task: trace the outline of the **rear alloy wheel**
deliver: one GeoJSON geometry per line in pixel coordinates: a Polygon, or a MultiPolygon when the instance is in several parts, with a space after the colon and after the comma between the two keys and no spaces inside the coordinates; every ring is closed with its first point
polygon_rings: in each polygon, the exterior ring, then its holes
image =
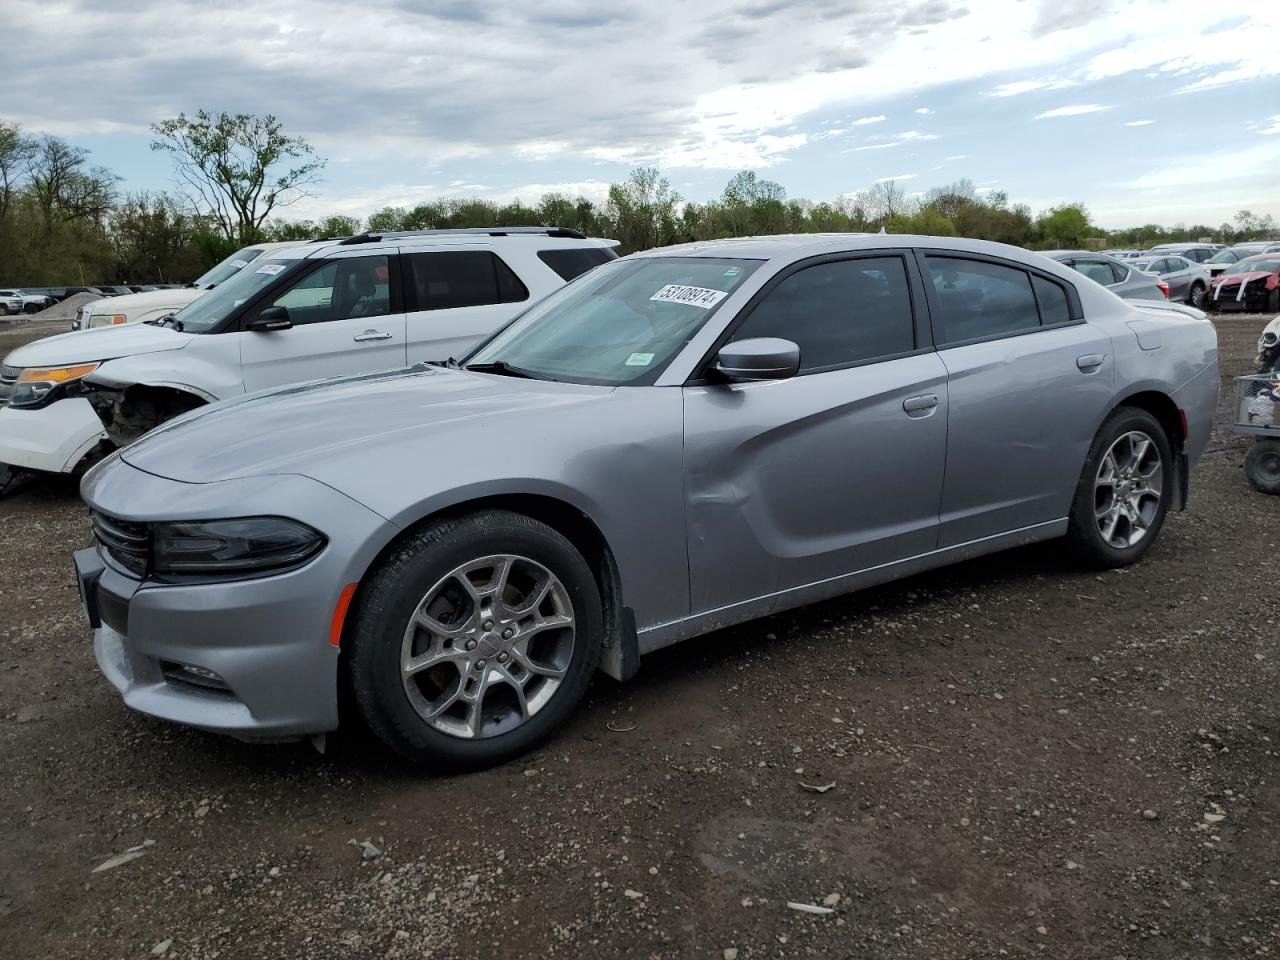
{"type": "Polygon", "coordinates": [[[349,674],[357,708],[374,733],[397,752],[421,764],[447,768],[475,768],[499,763],[525,752],[549,736],[580,700],[598,663],[603,624],[599,594],[589,567],[571,544],[555,530],[526,516],[504,511],[486,511],[430,525],[409,538],[370,577],[351,612],[349,674]]]}
{"type": "Polygon", "coordinates": [[[1203,308],[1205,300],[1206,290],[1205,285],[1197,280],[1191,287],[1188,300],[1189,304],[1197,308],[1203,308]]]}
{"type": "Polygon", "coordinates": [[[1259,491],[1270,494],[1280,494],[1280,441],[1272,440],[1260,440],[1252,445],[1246,454],[1245,465],[1246,476],[1252,486],[1259,491]]]}
{"type": "Polygon", "coordinates": [[[1144,554],[1159,533],[1176,488],[1172,454],[1166,434],[1156,418],[1142,409],[1122,408],[1111,415],[1096,436],[1077,489],[1070,518],[1068,535],[1080,556],[1091,566],[1109,568],[1133,564],[1144,554]]]}

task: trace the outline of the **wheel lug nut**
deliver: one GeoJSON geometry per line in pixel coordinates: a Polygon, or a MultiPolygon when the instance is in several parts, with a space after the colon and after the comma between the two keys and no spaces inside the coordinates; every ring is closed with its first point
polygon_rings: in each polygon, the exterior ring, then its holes
{"type": "Polygon", "coordinates": [[[477,645],[477,641],[473,639],[466,641],[465,646],[466,650],[470,651],[475,649],[477,645]]]}
{"type": "Polygon", "coordinates": [[[499,654],[497,658],[500,663],[506,663],[509,658],[507,653],[504,652],[499,654]]]}
{"type": "Polygon", "coordinates": [[[511,639],[513,635],[513,631],[510,629],[505,629],[502,633],[502,637],[507,640],[511,639]]]}
{"type": "Polygon", "coordinates": [[[486,620],[483,624],[483,628],[487,631],[492,630],[493,626],[493,622],[490,620],[486,620]]]}
{"type": "Polygon", "coordinates": [[[486,661],[482,659],[476,662],[476,670],[483,670],[486,665],[486,661]]]}

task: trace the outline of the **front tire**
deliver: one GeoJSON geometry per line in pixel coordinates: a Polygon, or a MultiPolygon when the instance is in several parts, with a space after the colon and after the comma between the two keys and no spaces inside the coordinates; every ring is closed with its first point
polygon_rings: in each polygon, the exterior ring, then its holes
{"type": "Polygon", "coordinates": [[[20,486],[28,476],[28,471],[0,462],[0,498],[6,497],[20,486]]]}
{"type": "Polygon", "coordinates": [[[360,589],[343,643],[349,647],[348,674],[357,711],[376,736],[406,759],[432,768],[475,769],[514,759],[547,739],[580,701],[598,663],[603,632],[602,606],[592,571],[571,543],[551,527],[523,515],[501,510],[486,510],[458,518],[438,521],[413,534],[380,563],[360,589]]]}
{"type": "Polygon", "coordinates": [[[1192,286],[1189,293],[1188,303],[1194,307],[1202,309],[1205,301],[1206,289],[1204,284],[1197,280],[1192,286]]]}
{"type": "Polygon", "coordinates": [[[1177,488],[1175,466],[1169,439],[1159,421],[1145,410],[1122,406],[1109,416],[1096,435],[1080,478],[1069,518],[1068,540],[1081,561],[1092,568],[1107,569],[1130,565],[1140,560],[1157,538],[1177,488]]]}

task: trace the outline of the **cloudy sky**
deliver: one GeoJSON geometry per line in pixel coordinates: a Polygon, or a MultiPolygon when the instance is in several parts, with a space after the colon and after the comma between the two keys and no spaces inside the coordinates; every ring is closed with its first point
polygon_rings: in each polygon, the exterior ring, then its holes
{"type": "Polygon", "coordinates": [[[275,114],[331,161],[316,195],[293,208],[288,215],[355,214],[445,195],[535,199],[551,189],[596,198],[636,165],[659,165],[686,199],[716,197],[731,173],[748,167],[785,185],[790,196],[826,200],[892,177],[911,193],[963,177],[1039,208],[1082,199],[1102,224],[1221,222],[1242,207],[1280,217],[1280,0],[563,0],[508,2],[497,0],[0,0],[7,50],[0,90],[0,117],[86,145],[133,188],[165,188],[171,179],[166,159],[148,150],[148,123],[200,107],[275,114]]]}

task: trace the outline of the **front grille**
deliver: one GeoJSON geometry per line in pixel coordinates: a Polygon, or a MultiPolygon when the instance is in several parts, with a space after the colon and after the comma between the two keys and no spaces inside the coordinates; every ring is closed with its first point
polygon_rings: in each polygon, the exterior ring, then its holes
{"type": "Polygon", "coordinates": [[[148,563],[150,539],[147,525],[110,517],[94,509],[89,514],[94,535],[110,559],[129,572],[140,576],[145,575],[148,563]]]}
{"type": "Polygon", "coordinates": [[[21,373],[21,368],[5,365],[0,365],[0,407],[7,405],[15,385],[21,373]]]}

